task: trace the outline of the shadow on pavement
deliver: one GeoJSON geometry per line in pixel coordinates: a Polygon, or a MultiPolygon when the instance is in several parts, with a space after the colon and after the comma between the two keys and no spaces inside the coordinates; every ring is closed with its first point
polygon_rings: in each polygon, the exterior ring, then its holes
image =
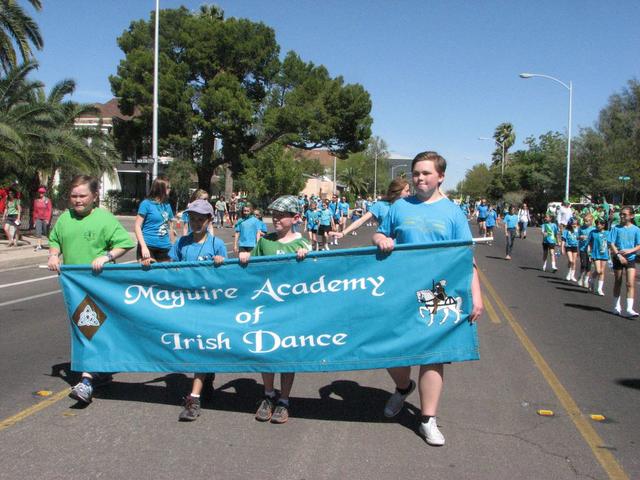
{"type": "Polygon", "coordinates": [[[568,303],[563,304],[567,307],[585,311],[600,312],[614,316],[618,316],[616,315],[615,315],[611,312],[600,307],[593,306],[581,304],[569,303],[568,303]]]}
{"type": "Polygon", "coordinates": [[[635,389],[640,390],[640,378],[631,378],[629,379],[616,379],[615,383],[622,386],[635,389]]]}
{"type": "Polygon", "coordinates": [[[484,257],[486,258],[500,260],[507,261],[504,257],[492,256],[487,255],[487,256],[484,257]]]}
{"type": "Polygon", "coordinates": [[[556,289],[570,292],[586,294],[589,293],[588,291],[577,287],[573,288],[565,287],[556,287],[556,289]]]}
{"type": "Polygon", "coordinates": [[[541,271],[541,268],[537,267],[519,266],[518,268],[522,269],[523,270],[528,270],[541,271]]]}

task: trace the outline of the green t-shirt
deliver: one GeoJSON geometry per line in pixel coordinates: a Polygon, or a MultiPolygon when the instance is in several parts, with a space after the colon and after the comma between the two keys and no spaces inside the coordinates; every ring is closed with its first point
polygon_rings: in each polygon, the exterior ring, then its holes
{"type": "Polygon", "coordinates": [[[251,252],[251,256],[260,256],[281,255],[289,253],[295,253],[302,248],[309,250],[311,250],[311,246],[298,232],[297,238],[290,242],[284,243],[277,240],[277,234],[274,232],[261,237],[251,252]]]}
{"type": "Polygon", "coordinates": [[[90,214],[84,217],[80,217],[71,210],[65,211],[59,218],[49,236],[49,246],[59,249],[62,253],[64,263],[69,265],[76,264],[89,264],[96,258],[115,248],[131,248],[136,245],[126,230],[110,212],[100,208],[94,208],[90,214]]]}
{"type": "Polygon", "coordinates": [[[16,199],[13,200],[7,203],[7,215],[17,216],[18,214],[18,207],[20,204],[20,200],[16,199]]]}

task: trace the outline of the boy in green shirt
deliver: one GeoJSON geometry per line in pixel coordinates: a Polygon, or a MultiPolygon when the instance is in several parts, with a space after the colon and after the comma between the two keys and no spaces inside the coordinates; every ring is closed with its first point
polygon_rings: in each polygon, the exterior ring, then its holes
{"type": "MultiPolygon", "coordinates": [[[[286,195],[278,198],[268,206],[272,213],[272,219],[275,231],[260,238],[252,252],[239,252],[239,260],[241,264],[247,264],[251,256],[260,256],[279,255],[296,252],[298,260],[304,259],[311,248],[310,244],[298,233],[292,231],[292,226],[300,222],[300,213],[296,196],[286,195]]],[[[289,397],[294,379],[295,373],[281,373],[281,389],[280,396],[276,404],[276,395],[274,386],[275,378],[275,373],[262,373],[265,395],[256,413],[256,420],[265,422],[269,420],[273,423],[282,424],[288,420],[289,397]]]]}

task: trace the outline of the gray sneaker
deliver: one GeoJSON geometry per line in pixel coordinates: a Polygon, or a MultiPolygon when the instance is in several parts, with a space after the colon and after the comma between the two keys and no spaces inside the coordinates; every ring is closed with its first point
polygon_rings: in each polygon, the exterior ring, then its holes
{"type": "Polygon", "coordinates": [[[184,398],[184,407],[183,411],[179,414],[179,421],[195,421],[200,415],[200,398],[195,398],[190,395],[184,398]]]}
{"type": "Polygon", "coordinates": [[[82,402],[89,405],[92,401],[93,387],[84,383],[80,382],[72,388],[69,394],[69,397],[77,401],[82,402]]]}
{"type": "Polygon", "coordinates": [[[391,418],[397,416],[403,408],[406,398],[415,390],[416,386],[415,382],[412,379],[410,382],[409,390],[406,394],[402,394],[396,389],[386,403],[384,410],[384,417],[391,418]]]}
{"type": "Polygon", "coordinates": [[[261,402],[259,406],[255,415],[256,420],[263,422],[271,420],[275,408],[274,401],[276,399],[266,396],[261,402]]]}

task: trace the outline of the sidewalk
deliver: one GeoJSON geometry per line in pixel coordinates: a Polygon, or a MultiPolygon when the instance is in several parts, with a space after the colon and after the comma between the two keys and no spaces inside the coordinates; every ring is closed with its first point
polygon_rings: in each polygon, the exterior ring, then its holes
{"type": "Polygon", "coordinates": [[[0,270],[7,268],[27,266],[33,265],[46,264],[48,257],[48,249],[44,248],[37,252],[33,250],[37,243],[36,237],[28,234],[23,234],[21,239],[16,247],[8,247],[8,241],[4,239],[0,240],[0,270]]]}

